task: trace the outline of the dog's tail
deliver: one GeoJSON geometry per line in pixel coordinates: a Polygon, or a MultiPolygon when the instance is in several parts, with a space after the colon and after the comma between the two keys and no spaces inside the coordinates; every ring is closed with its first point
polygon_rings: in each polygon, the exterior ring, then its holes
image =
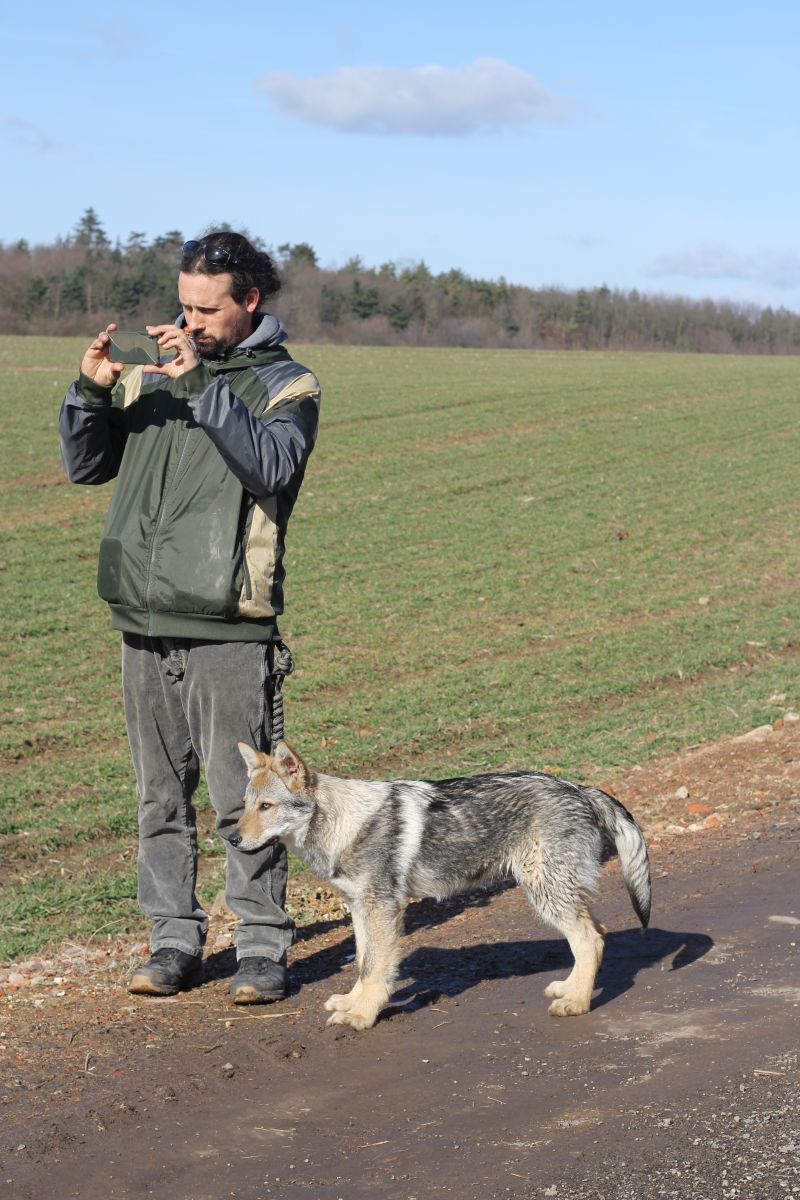
{"type": "Polygon", "coordinates": [[[623,877],[635,912],[643,927],[648,927],[651,907],[651,875],[647,849],[644,837],[636,821],[624,806],[614,796],[595,788],[584,788],[597,814],[600,826],[607,837],[614,845],[619,856],[623,877]]]}

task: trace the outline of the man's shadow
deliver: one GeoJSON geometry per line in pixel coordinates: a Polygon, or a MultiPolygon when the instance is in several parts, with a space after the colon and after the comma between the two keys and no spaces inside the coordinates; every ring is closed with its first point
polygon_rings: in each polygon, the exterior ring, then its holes
{"type": "MultiPolygon", "coordinates": [[[[398,976],[400,984],[382,1018],[401,1012],[411,1012],[443,998],[457,997],[488,979],[514,979],[552,971],[568,973],[574,962],[565,938],[536,937],[536,926],[532,924],[531,939],[476,943],[462,947],[419,946],[411,951],[401,962],[398,976]]],[[[705,934],[650,928],[646,932],[637,927],[607,934],[602,965],[595,984],[600,991],[591,1004],[593,1009],[602,1007],[632,987],[639,972],[671,958],[670,971],[683,969],[707,954],[715,942],[705,934]]],[[[509,881],[443,901],[423,900],[410,905],[405,914],[405,933],[426,929],[433,929],[468,909],[486,907],[495,895],[516,885],[509,881]]],[[[353,935],[292,962],[290,977],[291,995],[312,983],[331,978],[354,960],[355,946],[353,935]]],[[[225,951],[206,960],[206,978],[232,975],[236,968],[234,951],[225,951]]],[[[298,931],[299,942],[350,925],[348,917],[310,923],[298,931]]]]}

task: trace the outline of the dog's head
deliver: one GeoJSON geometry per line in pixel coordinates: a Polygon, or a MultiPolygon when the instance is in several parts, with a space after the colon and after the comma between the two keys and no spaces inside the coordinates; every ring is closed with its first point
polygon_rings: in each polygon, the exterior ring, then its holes
{"type": "Polygon", "coordinates": [[[249,778],[244,800],[244,812],[232,831],[229,841],[240,849],[252,851],[279,840],[294,845],[300,840],[315,809],[313,793],[315,778],[300,757],[284,742],[279,742],[272,757],[242,742],[238,742],[238,748],[248,769],[249,778]]]}

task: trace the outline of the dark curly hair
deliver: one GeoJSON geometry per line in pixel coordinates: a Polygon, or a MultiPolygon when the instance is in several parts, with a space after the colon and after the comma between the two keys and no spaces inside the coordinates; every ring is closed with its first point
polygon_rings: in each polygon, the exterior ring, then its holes
{"type": "Polygon", "coordinates": [[[206,233],[194,243],[187,243],[193,249],[181,259],[181,270],[188,273],[215,275],[226,273],[232,277],[231,293],[236,303],[241,304],[249,290],[254,287],[258,289],[262,300],[275,294],[280,290],[281,284],[275,263],[267,252],[259,250],[242,234],[222,230],[206,233]],[[231,256],[231,261],[224,265],[209,261],[206,255],[206,247],[227,251],[231,256]]]}

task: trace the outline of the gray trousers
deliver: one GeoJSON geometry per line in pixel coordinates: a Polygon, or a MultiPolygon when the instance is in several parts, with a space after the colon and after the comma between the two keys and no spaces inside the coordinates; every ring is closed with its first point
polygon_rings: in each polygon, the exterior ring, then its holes
{"type": "MultiPolygon", "coordinates": [[[[150,948],[174,947],[195,956],[202,952],[209,919],[196,897],[197,859],[196,816],[192,801],[203,761],[218,832],[225,837],[242,812],[248,773],[236,745],[240,739],[260,749],[269,749],[272,645],[258,642],[214,642],[148,637],[124,633],[122,651],[122,677],[127,728],[139,793],[138,901],[143,912],[154,921],[150,948]]],[[[279,960],[294,940],[294,925],[284,910],[288,859],[281,843],[253,853],[240,852],[226,841],[227,866],[226,901],[241,921],[236,932],[237,957],[264,956],[279,960]]]]}

